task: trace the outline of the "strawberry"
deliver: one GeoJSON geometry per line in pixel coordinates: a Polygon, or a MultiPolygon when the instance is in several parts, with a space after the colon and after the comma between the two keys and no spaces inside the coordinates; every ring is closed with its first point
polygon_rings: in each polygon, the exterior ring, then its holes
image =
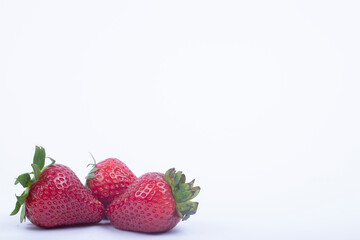
{"type": "Polygon", "coordinates": [[[153,172],[144,174],[132,183],[123,195],[114,200],[106,209],[106,214],[111,223],[117,228],[125,230],[144,232],[164,232],[169,230],[176,226],[180,220],[187,220],[192,215],[196,213],[198,206],[198,202],[189,201],[197,196],[201,187],[193,187],[194,180],[189,183],[185,183],[185,175],[181,171],[176,172],[174,168],[168,170],[165,174],[153,172]]]}
{"type": "Polygon", "coordinates": [[[52,162],[49,166],[44,167],[45,160],[46,156],[44,148],[36,146],[36,149],[32,166],[34,172],[21,174],[16,180],[15,184],[19,183],[26,188],[21,196],[16,196],[17,200],[15,208],[11,215],[17,214],[22,206],[20,221],[22,222],[27,218],[34,224],[43,227],[48,228],[67,225],[78,224],[97,223],[103,219],[105,210],[103,205],[85,188],[79,179],[69,167],[55,163],[55,159],[49,158],[52,162]],[[29,175],[34,174],[33,178],[29,175]]]}
{"type": "Polygon", "coordinates": [[[105,207],[113,201],[117,197],[123,194],[130,184],[135,181],[136,177],[133,173],[123,162],[118,159],[114,158],[109,158],[102,161],[96,164],[94,157],[94,164],[88,164],[93,166],[93,168],[90,172],[87,177],[86,186],[99,201],[103,203],[105,207]]]}

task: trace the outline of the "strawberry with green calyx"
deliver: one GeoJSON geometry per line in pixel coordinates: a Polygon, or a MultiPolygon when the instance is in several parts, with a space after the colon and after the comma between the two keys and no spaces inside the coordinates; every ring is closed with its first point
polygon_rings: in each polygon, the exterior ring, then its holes
{"type": "Polygon", "coordinates": [[[81,182],[72,170],[64,165],[56,164],[54,160],[49,158],[52,162],[49,166],[45,167],[44,166],[46,156],[44,148],[37,146],[35,152],[33,163],[33,172],[22,174],[17,178],[15,184],[19,183],[26,188],[22,195],[17,197],[17,202],[14,210],[11,215],[17,214],[22,206],[20,218],[21,222],[28,218],[34,224],[39,226],[48,228],[67,225],[78,224],[96,223],[102,220],[104,216],[104,206],[92,196],[90,192],[83,186],[81,182]]]}
{"type": "Polygon", "coordinates": [[[105,207],[113,201],[117,197],[123,194],[130,184],[136,180],[136,177],[130,169],[123,162],[118,159],[114,158],[109,158],[97,163],[93,157],[94,163],[88,165],[93,166],[86,178],[86,186],[97,199],[102,202],[105,207]]]}
{"type": "Polygon", "coordinates": [[[107,207],[106,214],[111,223],[117,228],[125,230],[144,232],[164,232],[169,230],[176,226],[180,220],[186,220],[192,215],[196,213],[199,204],[190,200],[197,196],[201,187],[193,187],[194,180],[189,183],[185,183],[185,175],[180,172],[176,172],[173,168],[168,170],[165,174],[159,173],[148,173],[141,176],[131,184],[124,194],[116,199],[107,207]]]}

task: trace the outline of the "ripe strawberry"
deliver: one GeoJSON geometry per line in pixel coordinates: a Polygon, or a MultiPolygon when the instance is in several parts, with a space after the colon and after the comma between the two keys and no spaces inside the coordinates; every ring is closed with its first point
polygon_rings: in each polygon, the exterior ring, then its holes
{"type": "Polygon", "coordinates": [[[103,219],[105,210],[103,205],[85,188],[79,179],[69,167],[55,163],[54,159],[48,158],[53,162],[44,168],[45,158],[45,149],[37,146],[35,151],[34,160],[32,165],[33,169],[33,173],[26,173],[19,176],[14,184],[20,183],[26,189],[21,196],[17,196],[17,202],[14,210],[11,215],[17,214],[22,204],[20,220],[24,221],[26,216],[33,224],[43,227],[48,228],[59,226],[77,224],[96,223],[103,219]],[[30,178],[30,174],[34,174],[34,178],[30,178]]]}
{"type": "Polygon", "coordinates": [[[96,164],[95,158],[94,160],[94,164],[88,164],[93,165],[93,169],[92,169],[87,177],[86,186],[99,201],[103,203],[105,207],[113,201],[117,197],[123,194],[130,184],[136,180],[136,177],[130,169],[122,162],[118,159],[114,158],[109,158],[96,164]]]}
{"type": "Polygon", "coordinates": [[[125,230],[144,232],[164,232],[169,230],[176,226],[180,219],[185,220],[197,212],[198,202],[189,201],[197,196],[201,187],[193,187],[194,180],[189,183],[185,183],[185,175],[181,171],[176,172],[174,168],[168,170],[165,174],[159,173],[149,173],[145,174],[133,182],[125,192],[124,194],[116,199],[107,207],[106,214],[108,218],[115,227],[125,230]]]}

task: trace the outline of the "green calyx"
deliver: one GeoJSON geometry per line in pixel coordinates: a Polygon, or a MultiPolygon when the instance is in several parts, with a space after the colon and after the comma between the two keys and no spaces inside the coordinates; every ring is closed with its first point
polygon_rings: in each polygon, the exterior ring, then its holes
{"type": "Polygon", "coordinates": [[[195,179],[188,183],[185,183],[186,179],[185,175],[180,171],[176,171],[173,167],[165,173],[165,180],[169,185],[171,189],[174,198],[176,202],[176,209],[179,216],[183,221],[188,219],[192,215],[196,213],[198,206],[198,202],[189,201],[194,198],[199,194],[200,190],[199,186],[193,187],[195,179]]]}
{"type": "Polygon", "coordinates": [[[86,178],[86,183],[85,185],[87,188],[88,184],[88,180],[92,179],[96,177],[95,174],[95,172],[99,169],[96,166],[96,161],[93,155],[90,152],[90,154],[92,158],[94,163],[91,163],[87,165],[87,167],[92,166],[92,168],[88,174],[85,178],[86,178]]]}
{"type": "Polygon", "coordinates": [[[15,185],[19,183],[25,188],[24,192],[19,196],[15,195],[17,199],[16,206],[15,204],[15,209],[12,211],[10,215],[15,215],[19,212],[21,207],[20,222],[26,221],[25,220],[26,210],[25,201],[28,196],[29,192],[30,186],[38,180],[41,173],[43,171],[47,168],[51,166],[55,163],[55,160],[49,157],[46,157],[46,153],[44,148],[39,146],[36,146],[34,155],[33,162],[31,165],[33,169],[33,172],[27,173],[22,174],[17,177],[15,181],[15,185]],[[51,162],[49,165],[45,166],[45,159],[47,158],[51,160],[51,162]],[[32,177],[30,176],[33,175],[32,177]]]}

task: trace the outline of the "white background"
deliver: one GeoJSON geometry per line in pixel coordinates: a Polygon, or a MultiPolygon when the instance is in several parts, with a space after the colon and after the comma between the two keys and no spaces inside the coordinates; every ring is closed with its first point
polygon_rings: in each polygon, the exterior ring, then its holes
{"type": "Polygon", "coordinates": [[[101,238],[136,239],[140,238],[191,239],[360,239],[360,233],[360,13],[359,1],[75,1],[0,1],[0,121],[1,201],[0,238],[5,239],[35,238],[54,239],[97,239],[101,238]],[[29,223],[19,224],[18,217],[8,217],[15,203],[14,193],[21,193],[21,187],[12,185],[16,176],[30,170],[35,145],[42,145],[51,157],[73,169],[82,181],[90,169],[85,167],[91,160],[89,150],[99,161],[109,157],[117,157],[126,163],[137,176],[150,171],[165,172],[170,166],[184,171],[190,179],[194,178],[203,189],[197,199],[200,203],[198,213],[169,232],[161,235],[149,235],[120,231],[103,221],[100,226],[74,227],[51,230],[40,229],[29,223]]]}

